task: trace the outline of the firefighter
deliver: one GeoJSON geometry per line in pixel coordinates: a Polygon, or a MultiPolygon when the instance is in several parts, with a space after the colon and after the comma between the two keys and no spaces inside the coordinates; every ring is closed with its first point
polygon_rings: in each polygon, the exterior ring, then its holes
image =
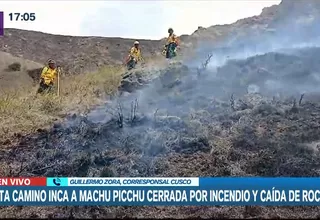
{"type": "Polygon", "coordinates": [[[128,70],[129,70],[135,67],[135,65],[139,62],[137,61],[141,61],[143,60],[141,54],[141,50],[139,46],[139,42],[137,41],[135,41],[134,44],[129,53],[129,55],[127,59],[127,64],[128,70]]]}
{"type": "Polygon", "coordinates": [[[57,74],[57,70],[55,61],[49,58],[47,66],[44,67],[41,73],[40,79],[40,83],[38,91],[38,93],[49,92],[51,92],[53,88],[55,77],[56,79],[57,74]]]}
{"type": "Polygon", "coordinates": [[[174,34],[174,32],[172,28],[169,28],[168,31],[169,35],[167,39],[166,46],[165,44],[164,52],[163,52],[166,57],[170,59],[176,56],[176,50],[179,45],[179,41],[178,37],[174,34]]]}

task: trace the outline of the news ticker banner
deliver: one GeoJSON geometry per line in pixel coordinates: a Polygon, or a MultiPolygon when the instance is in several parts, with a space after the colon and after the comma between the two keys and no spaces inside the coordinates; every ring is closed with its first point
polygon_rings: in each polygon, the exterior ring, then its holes
{"type": "Polygon", "coordinates": [[[0,11],[0,36],[3,36],[4,34],[4,13],[0,11]]]}
{"type": "Polygon", "coordinates": [[[47,178],[0,178],[0,206],[7,206],[11,205],[24,206],[80,206],[89,205],[118,206],[150,206],[161,205],[165,206],[198,205],[269,205],[284,206],[291,205],[295,206],[308,205],[320,205],[320,178],[260,178],[258,177],[246,178],[148,178],[47,178]]]}

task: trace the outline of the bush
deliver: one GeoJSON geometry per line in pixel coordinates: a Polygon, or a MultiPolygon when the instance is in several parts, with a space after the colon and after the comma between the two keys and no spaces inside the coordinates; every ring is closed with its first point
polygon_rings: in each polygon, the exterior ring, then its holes
{"type": "Polygon", "coordinates": [[[18,62],[14,62],[16,63],[13,63],[8,66],[8,70],[11,71],[20,71],[21,69],[21,64],[18,62]]]}
{"type": "Polygon", "coordinates": [[[38,68],[30,70],[29,71],[28,69],[27,74],[33,79],[34,83],[38,83],[40,78],[41,72],[43,68],[38,68]]]}

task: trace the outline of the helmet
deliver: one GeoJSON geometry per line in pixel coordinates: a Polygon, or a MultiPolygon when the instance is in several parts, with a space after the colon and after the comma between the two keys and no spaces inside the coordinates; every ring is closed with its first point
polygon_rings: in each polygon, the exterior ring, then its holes
{"type": "Polygon", "coordinates": [[[173,32],[173,30],[174,29],[170,28],[168,29],[168,33],[173,32]]]}
{"type": "Polygon", "coordinates": [[[135,40],[134,45],[139,45],[139,43],[140,42],[136,41],[135,40]]]}
{"type": "Polygon", "coordinates": [[[53,59],[49,59],[48,62],[48,64],[55,64],[55,61],[53,59]]]}

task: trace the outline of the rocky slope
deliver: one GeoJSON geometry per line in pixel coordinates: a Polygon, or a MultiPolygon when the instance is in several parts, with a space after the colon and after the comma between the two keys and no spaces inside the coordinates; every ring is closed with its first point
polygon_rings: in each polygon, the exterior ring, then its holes
{"type": "MultiPolygon", "coordinates": [[[[206,28],[201,28],[191,35],[185,35],[181,36],[184,50],[191,49],[189,50],[197,49],[203,52],[203,47],[212,50],[212,47],[231,45],[240,47],[250,42],[251,47],[264,41],[264,47],[271,46],[263,40],[271,37],[276,38],[278,44],[285,42],[299,41],[307,37],[314,38],[318,36],[319,32],[317,28],[319,23],[319,2],[315,0],[301,1],[296,1],[284,0],[280,4],[264,9],[260,15],[240,20],[230,25],[217,25],[206,28]]],[[[78,37],[54,35],[31,31],[12,29],[6,29],[4,37],[0,38],[0,51],[8,52],[15,56],[31,60],[36,62],[43,63],[50,57],[57,59],[64,67],[66,71],[79,72],[95,70],[98,67],[112,63],[121,63],[128,50],[131,46],[134,39],[111,38],[97,37],[78,37]]],[[[145,56],[149,56],[160,53],[163,45],[163,40],[140,40],[142,44],[142,48],[145,56]]]]}
{"type": "MultiPolygon", "coordinates": [[[[196,50],[196,58],[204,56],[208,51],[212,51],[214,48],[230,46],[243,50],[248,47],[258,50],[269,48],[275,45],[290,44],[293,42],[301,42],[302,39],[313,39],[318,37],[319,33],[318,29],[319,19],[319,4],[317,0],[299,1],[289,1],[285,0],[280,4],[264,9],[260,15],[240,20],[230,25],[217,25],[206,28],[201,28],[197,30],[190,36],[186,35],[181,36],[182,44],[182,52],[190,57],[191,55],[190,51],[196,50]]],[[[38,32],[13,29],[6,29],[4,37],[0,38],[0,50],[11,54],[14,56],[34,61],[39,63],[43,63],[50,57],[58,60],[66,72],[78,73],[95,70],[100,67],[107,64],[121,64],[130,47],[135,39],[110,38],[98,37],[79,37],[55,35],[47,34],[38,32]]],[[[141,40],[144,56],[148,57],[153,55],[160,54],[163,44],[163,40],[141,40]]]]}
{"type": "MultiPolygon", "coordinates": [[[[15,29],[5,29],[5,36],[0,39],[0,50],[13,54],[15,56],[20,57],[42,63],[45,63],[48,58],[54,58],[63,67],[66,72],[79,73],[87,71],[93,71],[100,67],[109,64],[122,64],[123,61],[134,41],[134,39],[111,38],[95,37],[78,37],[70,36],[54,35],[32,31],[28,31],[15,29]]],[[[150,56],[156,54],[160,49],[160,41],[140,40],[144,54],[144,56],[150,56]]]]}
{"type": "Polygon", "coordinates": [[[232,47],[232,50],[252,51],[256,52],[267,51],[272,51],[273,49],[285,46],[291,46],[294,44],[306,44],[311,43],[319,45],[320,41],[319,35],[320,7],[319,1],[315,0],[299,1],[283,0],[279,5],[275,5],[264,9],[260,15],[242,19],[230,25],[217,25],[206,28],[201,28],[189,37],[185,37],[185,44],[197,45],[197,56],[219,49],[227,47],[232,47]]]}

